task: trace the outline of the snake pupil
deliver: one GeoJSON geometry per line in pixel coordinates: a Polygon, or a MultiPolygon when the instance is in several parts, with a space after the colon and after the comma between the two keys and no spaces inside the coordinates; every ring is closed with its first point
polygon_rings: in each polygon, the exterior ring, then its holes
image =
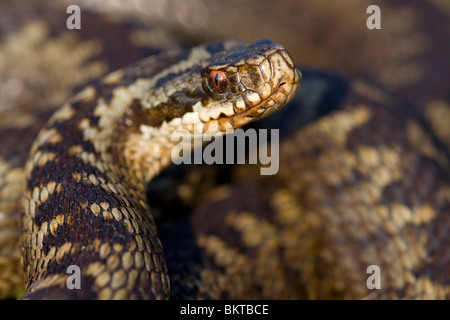
{"type": "Polygon", "coordinates": [[[216,86],[219,86],[219,76],[217,72],[214,79],[214,81],[216,86]]]}

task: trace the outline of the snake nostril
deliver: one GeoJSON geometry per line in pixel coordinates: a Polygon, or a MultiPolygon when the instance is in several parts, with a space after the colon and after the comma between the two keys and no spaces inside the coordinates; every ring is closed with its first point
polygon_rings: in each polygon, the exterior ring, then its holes
{"type": "Polygon", "coordinates": [[[287,83],[284,81],[283,81],[281,82],[280,83],[277,88],[276,91],[279,91],[281,87],[282,89],[287,83]]]}

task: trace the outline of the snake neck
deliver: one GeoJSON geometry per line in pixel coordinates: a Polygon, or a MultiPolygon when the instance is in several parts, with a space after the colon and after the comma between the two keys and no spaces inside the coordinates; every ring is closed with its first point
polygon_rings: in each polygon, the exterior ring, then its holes
{"type": "Polygon", "coordinates": [[[155,225],[146,200],[144,180],[161,170],[163,162],[167,163],[167,157],[143,161],[144,154],[132,154],[124,141],[114,141],[114,137],[126,135],[132,140],[139,136],[139,131],[133,132],[133,126],[122,126],[130,104],[123,100],[123,92],[115,91],[108,102],[101,98],[105,93],[89,87],[58,111],[41,131],[33,145],[27,167],[26,213],[23,222],[23,238],[25,274],[27,291],[24,298],[51,297],[50,291],[57,297],[110,298],[140,298],[151,299],[168,297],[169,289],[167,271],[155,225]],[[68,268],[74,265],[81,269],[81,290],[67,290],[68,268]]]}

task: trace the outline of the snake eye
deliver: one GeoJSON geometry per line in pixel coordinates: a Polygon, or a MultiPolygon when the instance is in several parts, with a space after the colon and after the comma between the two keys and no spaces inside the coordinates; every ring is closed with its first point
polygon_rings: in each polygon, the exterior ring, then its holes
{"type": "Polygon", "coordinates": [[[209,74],[208,79],[209,87],[213,90],[220,93],[224,92],[228,87],[228,80],[227,76],[225,72],[220,70],[218,71],[211,71],[209,74]]]}

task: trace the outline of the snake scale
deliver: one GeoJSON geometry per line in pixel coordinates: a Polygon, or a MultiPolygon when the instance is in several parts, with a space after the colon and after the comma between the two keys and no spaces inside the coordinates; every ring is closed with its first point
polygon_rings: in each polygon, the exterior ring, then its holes
{"type": "Polygon", "coordinates": [[[269,0],[229,5],[199,1],[201,10],[190,9],[174,0],[162,6],[121,8],[106,1],[80,1],[83,29],[69,32],[65,26],[65,6],[49,1],[36,6],[32,0],[0,4],[0,138],[0,294],[1,298],[56,299],[129,299],[134,298],[225,299],[446,299],[450,298],[449,267],[450,190],[448,77],[443,71],[448,65],[448,46],[435,31],[447,29],[448,6],[435,1],[429,3],[381,1],[384,33],[369,33],[354,27],[359,21],[357,1],[343,5],[283,0],[274,8],[269,0]],[[291,100],[287,105],[250,127],[280,129],[280,163],[278,175],[261,177],[258,165],[191,165],[166,167],[170,162],[170,132],[182,125],[193,130],[203,121],[211,131],[241,127],[291,100]],[[210,42],[233,34],[250,43],[267,36],[283,42],[303,74],[299,93],[294,96],[300,76],[285,49],[268,39],[249,46],[239,41],[210,42]],[[82,268],[82,289],[67,290],[67,266],[75,264],[82,268]],[[381,290],[370,290],[366,284],[369,265],[378,265],[381,271],[381,290]],[[382,86],[352,76],[363,69],[382,86]],[[279,22],[262,24],[259,31],[244,25],[269,20],[268,15],[279,22]],[[415,30],[417,21],[426,21],[423,31],[415,30]],[[243,89],[257,86],[258,97],[243,89]],[[361,49],[358,56],[347,56],[353,48],[361,49]],[[172,9],[177,19],[164,19],[172,9]],[[210,20],[220,11],[220,24],[210,20]],[[267,80],[267,64],[274,78],[267,80]],[[292,11],[304,14],[301,22],[292,11]],[[367,45],[354,47],[355,39],[367,45]],[[331,66],[341,74],[324,70],[331,66]],[[440,50],[425,50],[436,45],[440,50]]]}

